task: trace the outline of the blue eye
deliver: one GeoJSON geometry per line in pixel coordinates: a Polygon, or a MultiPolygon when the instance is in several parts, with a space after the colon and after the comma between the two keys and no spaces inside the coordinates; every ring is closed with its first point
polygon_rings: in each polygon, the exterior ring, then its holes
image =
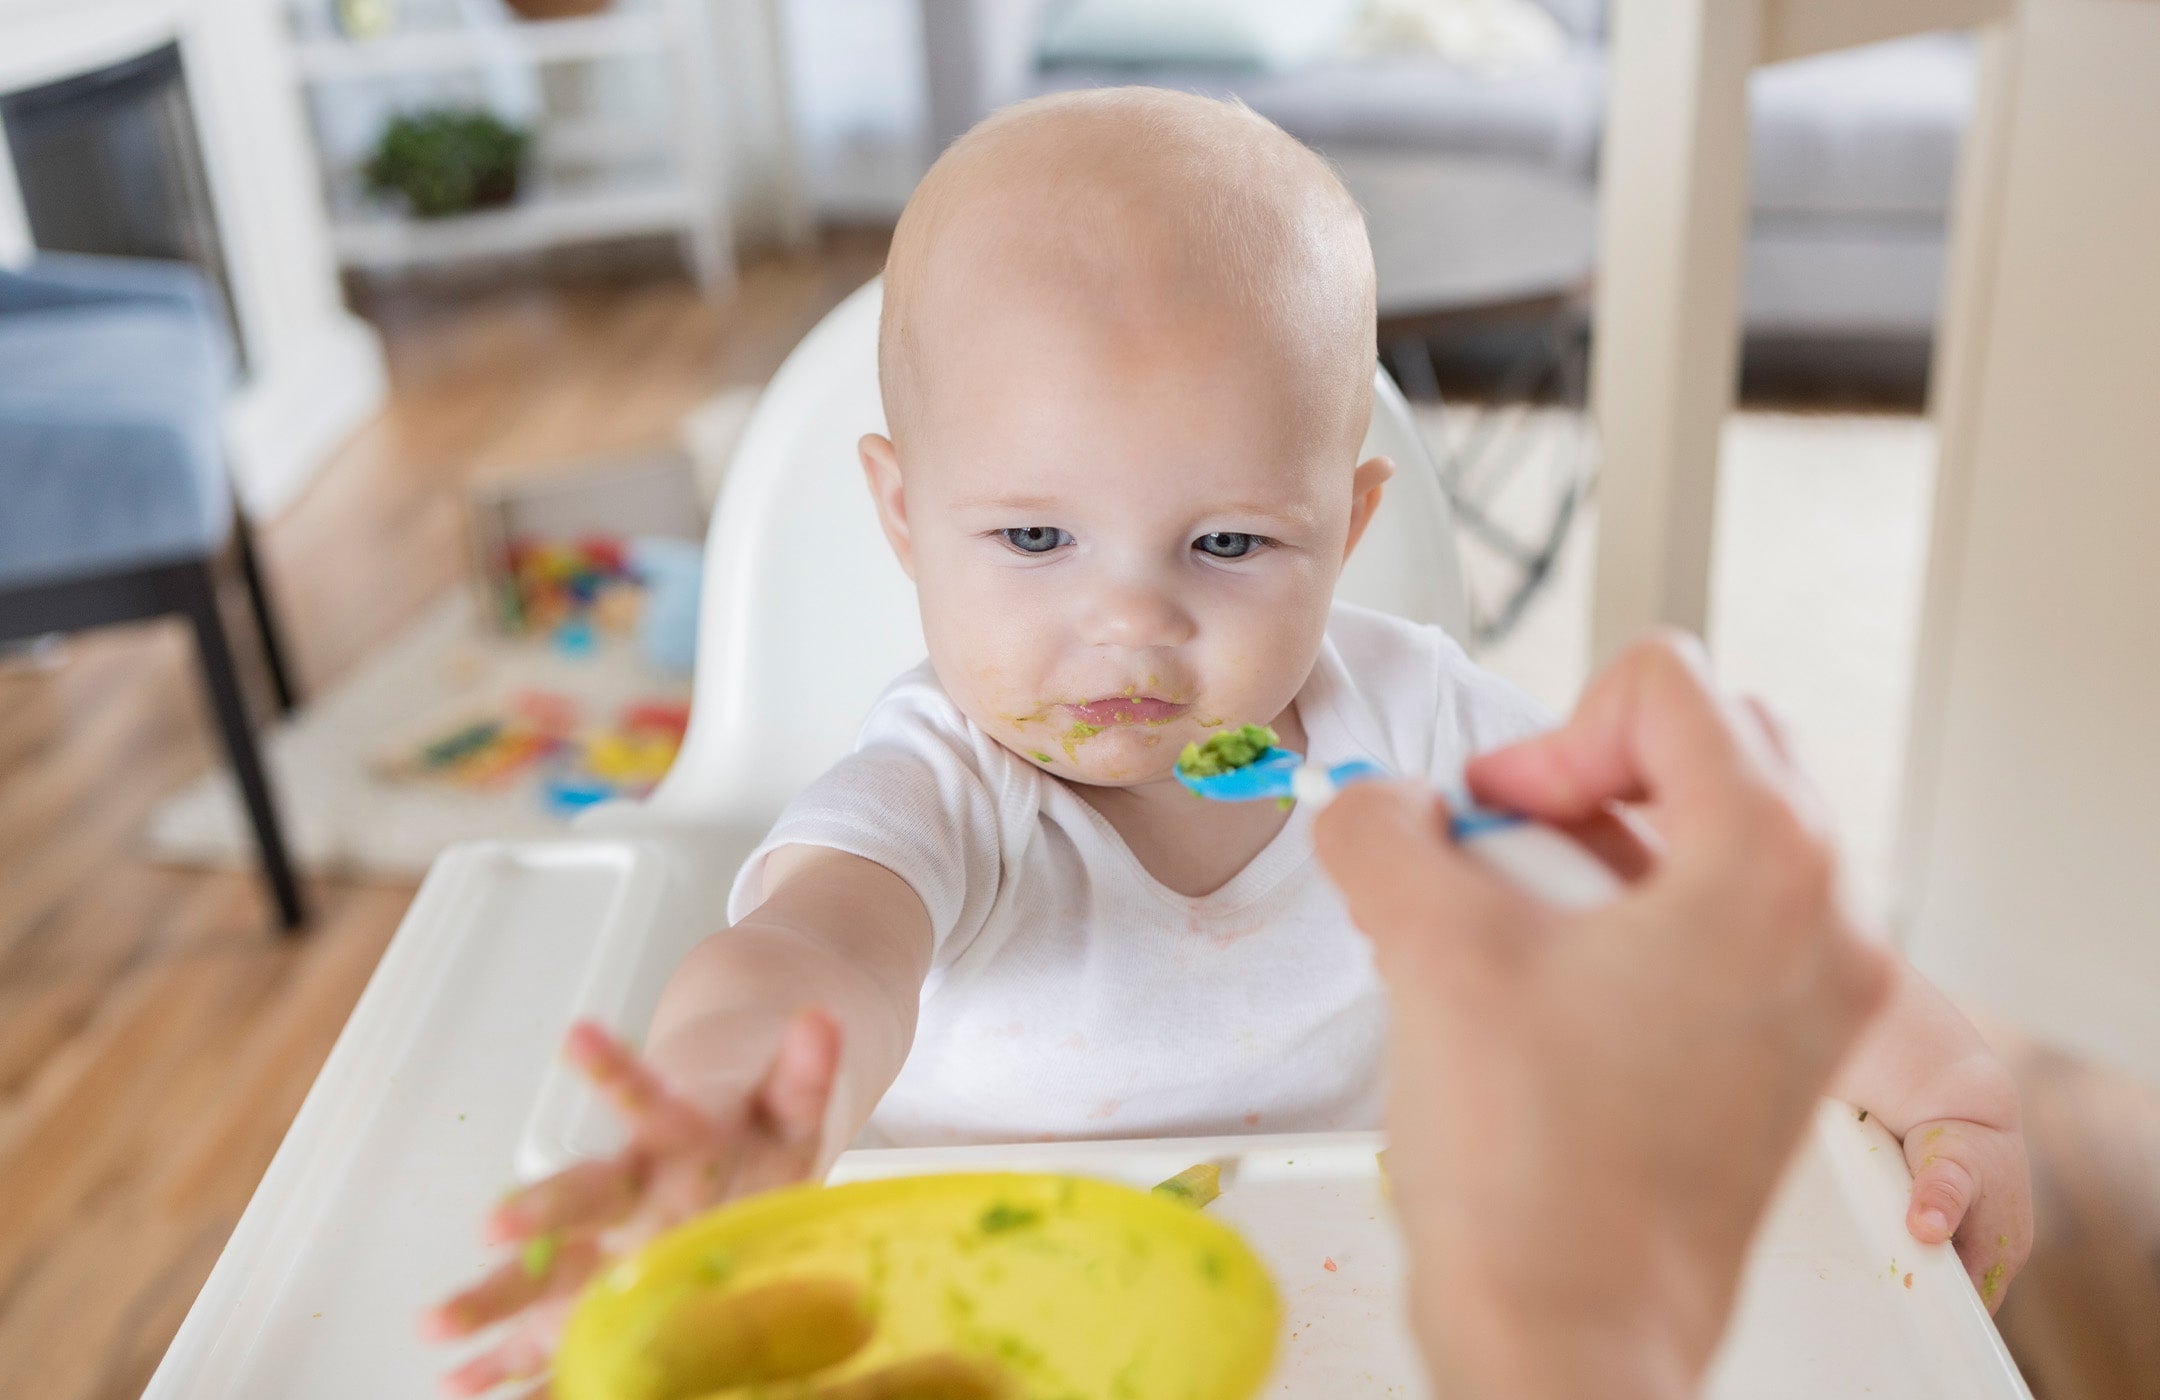
{"type": "Polygon", "coordinates": [[[1243,532],[1217,532],[1202,536],[1194,542],[1194,547],[1213,557],[1228,559],[1241,558],[1257,550],[1263,542],[1262,537],[1243,532]]]}
{"type": "Polygon", "coordinates": [[[1018,552],[1034,555],[1048,554],[1062,545],[1072,543],[1072,536],[1059,528],[1037,526],[1005,529],[998,531],[1003,541],[1018,552]]]}

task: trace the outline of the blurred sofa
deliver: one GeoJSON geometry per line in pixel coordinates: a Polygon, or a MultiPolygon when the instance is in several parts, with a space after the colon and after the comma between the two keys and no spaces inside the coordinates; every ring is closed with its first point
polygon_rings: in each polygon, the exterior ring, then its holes
{"type": "MultiPolygon", "coordinates": [[[[1975,56],[1969,35],[1935,33],[1759,69],[1752,82],[1753,205],[1743,311],[1749,337],[1912,342],[1929,336],[1939,304],[1954,167],[1973,100],[1975,56]]],[[[1108,83],[1142,82],[1238,97],[1320,149],[1374,148],[1488,155],[1523,160],[1587,181],[1594,180],[1606,90],[1606,0],[1535,0],[1562,26],[1567,46],[1555,60],[1515,72],[1485,75],[1425,54],[1332,60],[1281,72],[1165,67],[1039,65],[1038,40],[1048,13],[1066,0],[920,0],[928,67],[928,99],[934,139],[941,146],[996,107],[1042,92],[1108,83]]]]}

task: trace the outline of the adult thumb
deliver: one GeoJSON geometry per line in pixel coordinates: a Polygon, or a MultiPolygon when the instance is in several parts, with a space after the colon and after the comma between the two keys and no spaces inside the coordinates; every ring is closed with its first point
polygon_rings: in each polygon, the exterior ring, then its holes
{"type": "Polygon", "coordinates": [[[1422,783],[1360,783],[1342,792],[1318,818],[1313,834],[1321,863],[1340,891],[1353,921],[1373,940],[1380,958],[1490,958],[1519,943],[1523,929],[1544,918],[1536,902],[1464,851],[1449,835],[1447,803],[1422,783]]]}

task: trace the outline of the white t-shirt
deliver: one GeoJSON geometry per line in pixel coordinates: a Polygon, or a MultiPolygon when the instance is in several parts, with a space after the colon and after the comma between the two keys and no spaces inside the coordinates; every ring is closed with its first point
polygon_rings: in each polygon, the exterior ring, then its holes
{"type": "MultiPolygon", "coordinates": [[[[1112,827],[1070,788],[995,742],[958,711],[925,663],[899,680],[875,704],[852,753],[794,800],[736,878],[727,913],[737,922],[760,902],[763,860],[774,848],[801,843],[851,852],[894,871],[922,897],[937,938],[912,1051],[863,1140],[891,1145],[1370,1128],[1379,1125],[1386,1004],[1367,949],[1314,858],[1305,808],[1226,886],[1196,899],[1169,890],[1148,874],[1112,827]]],[[[1547,727],[1549,716],[1519,689],[1476,667],[1441,629],[1337,603],[1313,672],[1295,701],[1313,759],[1330,764],[1360,757],[1452,785],[1467,756],[1547,727]]]]}

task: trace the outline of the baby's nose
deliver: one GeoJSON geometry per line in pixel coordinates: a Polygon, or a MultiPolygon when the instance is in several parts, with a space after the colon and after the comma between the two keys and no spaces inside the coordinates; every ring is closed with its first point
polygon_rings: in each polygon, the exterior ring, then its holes
{"type": "Polygon", "coordinates": [[[1082,636],[1089,645],[1114,646],[1134,650],[1182,645],[1195,634],[1192,619],[1174,595],[1163,588],[1128,582],[1104,584],[1089,595],[1082,623],[1082,636]]]}

